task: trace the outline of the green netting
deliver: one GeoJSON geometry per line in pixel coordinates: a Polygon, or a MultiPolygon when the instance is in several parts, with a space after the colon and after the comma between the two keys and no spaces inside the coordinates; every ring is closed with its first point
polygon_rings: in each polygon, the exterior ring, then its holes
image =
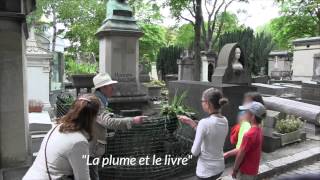
{"type": "MultiPolygon", "coordinates": [[[[179,125],[176,119],[172,119],[164,117],[156,117],[154,118],[150,118],[141,125],[135,126],[131,129],[126,131],[115,131],[114,136],[107,138],[107,148],[106,157],[112,156],[115,157],[134,157],[137,159],[148,156],[152,157],[154,155],[157,157],[161,157],[162,164],[164,160],[165,155],[171,155],[171,157],[189,157],[194,135],[194,131],[189,126],[179,125]]],[[[184,166],[182,165],[145,165],[125,166],[110,166],[104,167],[101,171],[101,175],[103,179],[161,179],[176,175],[184,171],[195,171],[194,167],[195,165],[195,159],[193,158],[188,160],[188,164],[184,166]]]]}

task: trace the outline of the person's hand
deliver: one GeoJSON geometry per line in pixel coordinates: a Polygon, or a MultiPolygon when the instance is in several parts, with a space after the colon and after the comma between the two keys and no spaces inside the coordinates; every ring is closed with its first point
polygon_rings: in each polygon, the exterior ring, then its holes
{"type": "Polygon", "coordinates": [[[226,159],[229,157],[229,153],[227,152],[223,154],[225,160],[226,159]]]}
{"type": "Polygon", "coordinates": [[[147,116],[137,116],[133,118],[133,124],[137,124],[135,125],[139,124],[142,124],[144,120],[144,118],[147,118],[147,116]]]}
{"type": "Polygon", "coordinates": [[[232,176],[233,179],[236,179],[238,171],[238,170],[233,169],[232,176]]]}
{"type": "Polygon", "coordinates": [[[180,116],[177,116],[180,121],[185,124],[189,124],[190,126],[190,122],[193,121],[192,119],[186,116],[178,115],[180,116]]]}
{"type": "Polygon", "coordinates": [[[197,125],[197,123],[190,118],[186,116],[177,116],[179,120],[183,123],[188,125],[194,129],[196,129],[197,125]]]}

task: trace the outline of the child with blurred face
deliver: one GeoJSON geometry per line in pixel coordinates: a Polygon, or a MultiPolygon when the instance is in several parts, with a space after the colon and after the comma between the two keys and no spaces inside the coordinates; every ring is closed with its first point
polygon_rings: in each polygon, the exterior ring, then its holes
{"type": "MultiPolygon", "coordinates": [[[[233,128],[232,126],[230,137],[231,144],[236,145],[236,148],[225,153],[224,154],[224,158],[227,158],[236,155],[241,145],[243,137],[246,132],[248,132],[251,127],[248,115],[244,112],[246,111],[240,111],[238,115],[237,123],[233,128]]],[[[249,92],[244,95],[243,105],[245,105],[254,102],[258,102],[262,104],[264,104],[262,97],[258,92],[249,92]]]]}

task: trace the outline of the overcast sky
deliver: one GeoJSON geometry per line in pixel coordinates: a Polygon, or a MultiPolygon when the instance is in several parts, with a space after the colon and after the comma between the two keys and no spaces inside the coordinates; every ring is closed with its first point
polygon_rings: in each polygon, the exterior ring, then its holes
{"type": "MultiPolygon", "coordinates": [[[[232,4],[231,5],[228,10],[229,11],[237,15],[240,24],[243,24],[250,27],[254,29],[265,24],[271,20],[272,19],[279,16],[279,9],[277,5],[274,0],[249,0],[249,3],[242,3],[236,2],[232,4]]],[[[177,22],[171,17],[170,12],[168,8],[164,8],[160,11],[165,18],[163,24],[165,26],[172,26],[176,24],[177,22]]],[[[183,21],[179,23],[182,24],[187,22],[183,21]]]]}

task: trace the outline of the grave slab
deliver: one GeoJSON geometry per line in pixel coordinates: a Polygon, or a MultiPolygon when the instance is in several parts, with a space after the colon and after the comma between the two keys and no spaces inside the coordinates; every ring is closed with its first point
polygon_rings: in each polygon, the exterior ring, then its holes
{"type": "Polygon", "coordinates": [[[271,95],[280,96],[287,93],[289,89],[290,88],[284,87],[273,85],[258,83],[252,83],[253,86],[257,87],[257,91],[261,93],[262,94],[271,95]]]}

